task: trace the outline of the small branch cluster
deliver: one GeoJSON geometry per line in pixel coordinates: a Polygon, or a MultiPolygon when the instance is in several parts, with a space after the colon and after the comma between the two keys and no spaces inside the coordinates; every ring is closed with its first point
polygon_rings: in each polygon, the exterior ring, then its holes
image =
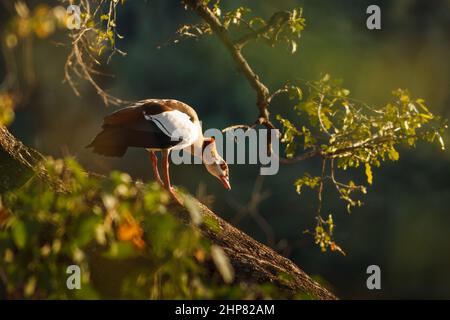
{"type": "MultiPolygon", "coordinates": [[[[344,183],[337,180],[335,173],[336,168],[344,170],[364,166],[368,185],[373,183],[372,165],[378,167],[387,159],[397,161],[400,155],[395,147],[406,142],[406,146],[413,147],[419,139],[431,142],[438,140],[444,149],[441,133],[446,128],[446,124],[428,110],[423,99],[412,99],[406,90],[397,90],[393,92],[395,100],[379,108],[373,108],[364,103],[349,97],[350,91],[341,87],[339,82],[326,75],[316,82],[288,83],[279,89],[272,92],[254,71],[243,53],[243,49],[248,43],[261,39],[272,46],[281,42],[289,43],[293,54],[298,46],[295,39],[299,37],[305,25],[301,10],[275,12],[268,21],[258,17],[249,20],[246,18],[251,9],[240,7],[230,12],[222,13],[218,0],[210,7],[210,0],[184,0],[185,5],[194,10],[205,22],[191,27],[185,26],[178,31],[182,36],[183,30],[189,35],[215,34],[230,54],[238,69],[257,94],[258,119],[252,125],[240,124],[231,126],[222,130],[249,129],[262,125],[270,129],[276,128],[270,118],[269,107],[272,99],[281,94],[288,94],[299,117],[295,122],[284,118],[280,115],[275,116],[283,130],[281,141],[285,146],[286,158],[280,158],[280,163],[289,164],[319,156],[323,159],[322,176],[313,177],[308,174],[294,182],[299,194],[304,185],[318,190],[319,206],[317,214],[318,223],[315,230],[315,239],[324,251],[328,248],[344,253],[332,239],[333,222],[331,214],[326,220],[321,217],[322,197],[325,180],[331,181],[338,193],[339,197],[346,202],[348,211],[353,207],[362,205],[362,201],[353,199],[353,192],[367,193],[365,185],[358,185],[351,181],[344,183]],[[232,37],[231,26],[244,26],[243,36],[232,37]],[[298,154],[299,145],[303,145],[303,152],[298,154]],[[329,232],[325,232],[324,225],[328,225],[329,232]],[[308,92],[303,94],[305,86],[308,92]],[[329,167],[329,174],[325,173],[329,167]]],[[[271,140],[268,138],[268,150],[271,150],[271,140]]]]}
{"type": "MultiPolygon", "coordinates": [[[[323,159],[322,175],[312,176],[308,173],[296,180],[295,184],[298,194],[305,186],[318,191],[320,209],[324,182],[331,182],[341,199],[346,202],[348,213],[354,207],[362,206],[362,201],[354,198],[357,193],[366,194],[368,188],[351,180],[344,183],[336,178],[337,169],[345,170],[363,167],[368,186],[373,183],[373,167],[380,167],[382,163],[388,160],[396,162],[399,158],[398,148],[402,146],[412,148],[421,140],[431,143],[437,141],[443,150],[444,146],[441,134],[447,127],[446,122],[430,112],[423,99],[413,99],[407,90],[393,90],[393,101],[380,107],[374,108],[349,97],[350,91],[341,87],[340,83],[326,75],[319,80],[302,84],[309,90],[305,97],[301,86],[293,87],[290,97],[295,103],[294,109],[300,117],[294,122],[278,115],[277,118],[283,127],[282,141],[286,146],[287,160],[295,161],[317,155],[323,159]],[[304,149],[303,154],[297,155],[300,145],[304,149]]],[[[328,247],[325,241],[325,246],[321,245],[322,249],[328,247]]],[[[318,218],[321,218],[319,209],[318,218]]]]}
{"type": "Polygon", "coordinates": [[[96,81],[92,75],[103,74],[95,68],[101,65],[100,59],[104,52],[109,51],[110,53],[107,59],[107,64],[116,53],[124,57],[127,54],[116,47],[116,38],[123,38],[116,31],[117,6],[121,3],[116,0],[100,0],[93,9],[89,0],[82,0],[80,4],[82,11],[80,19],[80,26],[72,31],[71,35],[72,41],[72,49],[65,63],[65,79],[77,95],[81,96],[74,79],[74,75],[79,78],[85,80],[93,86],[97,93],[103,100],[104,104],[122,105],[128,102],[107,93],[96,81]]]}
{"type": "MultiPolygon", "coordinates": [[[[301,16],[301,10],[294,10],[291,12],[284,11],[276,12],[267,22],[261,18],[255,18],[248,21],[243,16],[251,10],[241,7],[235,10],[222,14],[218,4],[220,2],[215,3],[212,9],[207,6],[209,1],[189,0],[184,0],[185,4],[193,10],[203,19],[206,24],[197,25],[191,28],[187,26],[182,27],[186,30],[188,36],[193,34],[188,30],[196,30],[197,34],[214,33],[228,51],[236,65],[238,70],[243,74],[251,87],[255,90],[257,98],[256,103],[259,114],[257,119],[253,125],[238,125],[227,128],[223,130],[232,130],[238,128],[253,128],[258,125],[262,125],[269,129],[274,129],[276,128],[270,119],[269,106],[272,98],[286,90],[283,89],[271,93],[269,89],[254,71],[245,57],[242,50],[250,41],[262,38],[269,42],[273,46],[276,42],[284,41],[291,42],[293,54],[296,50],[297,45],[293,38],[298,38],[304,27],[304,20],[301,16]],[[248,32],[234,40],[231,34],[230,26],[243,24],[248,32]],[[256,29],[255,25],[260,25],[256,29]]],[[[269,132],[268,137],[268,150],[271,151],[271,137],[269,132]]]]}
{"type": "MultiPolygon", "coordinates": [[[[291,164],[315,157],[322,158],[322,173],[317,176],[307,174],[294,182],[299,194],[304,186],[318,190],[319,205],[315,238],[322,248],[339,249],[332,239],[332,218],[323,219],[321,215],[324,182],[331,182],[340,198],[346,202],[348,211],[353,207],[362,205],[361,201],[353,198],[355,193],[366,193],[367,188],[352,181],[344,182],[338,180],[336,171],[363,167],[369,186],[373,181],[372,167],[380,167],[385,160],[399,160],[399,146],[415,147],[417,141],[438,142],[444,148],[442,133],[447,126],[445,122],[430,112],[423,99],[412,99],[407,90],[394,90],[393,101],[376,108],[349,97],[350,91],[342,87],[340,82],[327,75],[314,82],[300,80],[288,82],[279,89],[271,90],[254,70],[245,56],[244,49],[251,42],[260,41],[271,46],[285,44],[293,54],[297,51],[297,42],[306,24],[301,9],[275,12],[268,20],[258,17],[250,17],[251,9],[240,7],[223,13],[218,0],[182,0],[183,4],[195,12],[202,20],[199,24],[182,26],[177,32],[177,37],[196,38],[202,35],[216,35],[231,57],[237,67],[256,94],[257,117],[254,123],[233,125],[223,130],[249,129],[261,126],[271,129],[277,128],[270,117],[269,109],[274,97],[287,94],[298,117],[289,120],[277,113],[276,118],[282,131],[281,141],[284,145],[286,158],[280,158],[280,163],[291,164]],[[327,224],[329,232],[324,234],[327,224]]],[[[94,75],[101,74],[98,69],[104,52],[110,52],[106,64],[114,54],[125,55],[116,45],[116,39],[121,38],[116,29],[117,7],[124,1],[114,0],[81,0],[81,19],[80,28],[71,31],[71,50],[65,65],[65,78],[76,94],[80,95],[75,78],[84,79],[93,86],[105,104],[121,105],[128,102],[108,94],[96,81],[94,75]]],[[[2,122],[1,106],[12,102],[0,93],[0,122],[2,122]]],[[[270,130],[268,130],[267,145],[270,154],[272,144],[270,130]]],[[[16,11],[28,19],[25,9],[18,7],[16,11]]],[[[14,45],[14,37],[10,37],[6,44],[14,45]]],[[[71,4],[69,0],[62,1],[71,4]]]]}

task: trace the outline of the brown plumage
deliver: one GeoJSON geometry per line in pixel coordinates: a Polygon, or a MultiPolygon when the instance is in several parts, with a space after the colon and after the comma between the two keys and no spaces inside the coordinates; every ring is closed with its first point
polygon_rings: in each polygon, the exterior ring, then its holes
{"type": "Polygon", "coordinates": [[[123,156],[129,147],[145,148],[150,152],[155,179],[168,190],[171,195],[180,203],[171,186],[169,174],[169,155],[171,150],[175,149],[188,151],[201,158],[208,172],[219,179],[226,189],[230,189],[228,167],[226,163],[217,152],[214,138],[204,138],[196,111],[186,104],[177,100],[161,99],[150,99],[138,102],[132,106],[121,109],[105,117],[102,126],[102,130],[87,147],[92,148],[94,152],[105,156],[118,157],[123,156]],[[160,177],[158,169],[156,151],[161,151],[163,156],[164,182],[160,177]]]}
{"type": "Polygon", "coordinates": [[[94,152],[105,156],[118,157],[122,157],[126,152],[128,147],[135,147],[151,149],[163,149],[172,147],[178,144],[181,140],[173,140],[159,129],[155,123],[146,120],[144,115],[154,115],[173,110],[177,110],[186,114],[194,121],[198,121],[198,117],[195,111],[189,106],[181,102],[174,100],[166,100],[149,99],[138,103],[132,106],[121,109],[105,117],[102,127],[102,130],[86,148],[92,147],[94,152]]]}

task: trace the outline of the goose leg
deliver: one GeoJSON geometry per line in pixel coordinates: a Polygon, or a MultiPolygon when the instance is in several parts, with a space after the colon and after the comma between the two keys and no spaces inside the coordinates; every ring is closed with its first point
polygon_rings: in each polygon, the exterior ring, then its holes
{"type": "Polygon", "coordinates": [[[161,179],[158,169],[158,159],[156,153],[153,151],[149,151],[152,163],[153,171],[155,180],[162,186],[164,186],[163,182],[161,179]]]}
{"type": "Polygon", "coordinates": [[[180,200],[176,194],[175,193],[172,186],[171,187],[169,168],[169,157],[170,151],[168,150],[164,150],[162,151],[163,157],[163,169],[164,181],[164,185],[166,189],[170,194],[174,200],[180,204],[182,204],[180,200]]]}

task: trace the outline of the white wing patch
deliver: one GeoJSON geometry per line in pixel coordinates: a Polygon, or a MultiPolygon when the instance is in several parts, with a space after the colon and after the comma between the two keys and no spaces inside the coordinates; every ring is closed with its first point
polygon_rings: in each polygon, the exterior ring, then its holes
{"type": "Polygon", "coordinates": [[[199,138],[200,133],[199,126],[192,122],[189,116],[184,113],[177,110],[163,112],[155,115],[148,115],[144,114],[145,119],[154,122],[161,131],[165,134],[170,137],[172,141],[182,140],[177,145],[172,148],[177,150],[182,149],[191,145],[199,138]]]}

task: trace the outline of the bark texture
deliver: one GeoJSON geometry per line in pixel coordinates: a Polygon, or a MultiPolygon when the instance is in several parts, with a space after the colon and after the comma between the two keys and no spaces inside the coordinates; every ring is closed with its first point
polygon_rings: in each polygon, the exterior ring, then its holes
{"type": "MultiPolygon", "coordinates": [[[[214,243],[222,247],[228,255],[235,270],[236,280],[263,283],[270,283],[293,294],[304,293],[318,299],[337,299],[332,293],[313,280],[309,276],[290,260],[280,255],[273,250],[250,237],[221,218],[204,205],[198,202],[199,207],[204,221],[201,228],[202,233],[214,243]]],[[[25,145],[14,137],[5,127],[0,127],[0,194],[19,187],[28,181],[31,177],[35,176],[49,183],[46,172],[41,163],[44,158],[39,152],[25,145]]],[[[179,205],[173,204],[173,212],[182,220],[188,222],[190,216],[186,209],[179,205]]],[[[63,185],[53,182],[51,187],[61,192],[67,192],[63,185]]]]}

